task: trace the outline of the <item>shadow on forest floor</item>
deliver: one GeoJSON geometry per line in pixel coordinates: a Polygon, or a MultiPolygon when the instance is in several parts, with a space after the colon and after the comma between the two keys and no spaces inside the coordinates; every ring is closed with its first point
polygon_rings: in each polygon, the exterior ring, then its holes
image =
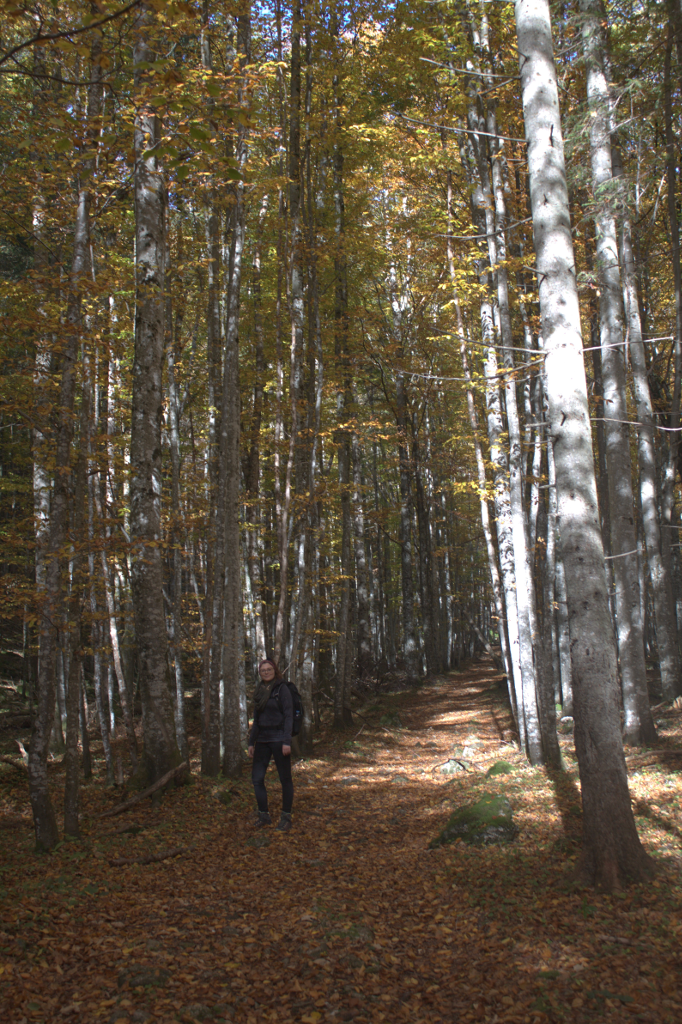
{"type": "MultiPolygon", "coordinates": [[[[120,793],[105,789],[101,773],[83,789],[83,838],[40,858],[33,855],[25,779],[10,765],[1,765],[0,844],[3,886],[0,893],[0,1019],[16,1024],[177,1022],[423,1024],[649,1021],[653,1024],[676,1024],[682,1017],[679,969],[679,834],[674,823],[682,798],[679,776],[661,769],[656,750],[628,757],[638,825],[649,852],[667,857],[668,870],[650,884],[611,897],[576,888],[568,882],[580,832],[580,795],[570,738],[561,738],[568,771],[558,775],[529,767],[511,742],[511,724],[498,674],[485,659],[414,689],[366,698],[355,727],[342,735],[322,731],[315,757],[295,764],[294,831],[253,830],[253,798],[248,776],[236,781],[201,780],[166,794],[159,808],[142,803],[123,816],[96,821],[93,815],[121,801],[120,793]],[[510,846],[473,848],[461,843],[428,849],[452,810],[485,792],[506,794],[521,832],[510,846]],[[445,776],[439,769],[453,754],[466,762],[468,770],[445,776]],[[486,777],[489,768],[502,759],[511,765],[509,774],[486,777]]],[[[667,713],[665,753],[672,758],[680,739],[680,713],[667,713]]],[[[59,764],[50,771],[56,803],[62,798],[63,776],[59,764]]],[[[272,811],[279,811],[279,787],[272,768],[268,777],[272,811]]],[[[193,770],[198,773],[198,739],[192,738],[193,770]]]]}

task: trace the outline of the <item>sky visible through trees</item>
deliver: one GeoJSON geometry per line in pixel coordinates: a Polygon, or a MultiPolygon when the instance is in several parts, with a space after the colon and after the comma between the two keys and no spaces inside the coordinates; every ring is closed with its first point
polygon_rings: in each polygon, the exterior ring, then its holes
{"type": "Polygon", "coordinates": [[[682,697],[679,447],[682,358],[682,280],[679,239],[682,24],[680,1],[551,5],[541,2],[272,3],[170,2],[23,4],[0,2],[0,499],[3,649],[21,657],[22,687],[34,715],[27,765],[37,847],[54,849],[61,828],[48,778],[49,757],[65,754],[64,832],[79,836],[79,785],[91,727],[102,746],[107,782],[146,788],[171,772],[179,783],[190,761],[189,717],[199,723],[201,774],[238,778],[257,663],[268,654],[285,667],[308,709],[299,754],[310,757],[323,722],[342,732],[354,725],[353,699],[377,685],[436,677],[483,652],[504,675],[518,748],[531,765],[562,770],[558,719],[574,720],[583,804],[583,877],[609,889],[650,875],[631,809],[623,747],[651,746],[658,740],[652,707],[682,697]]]}

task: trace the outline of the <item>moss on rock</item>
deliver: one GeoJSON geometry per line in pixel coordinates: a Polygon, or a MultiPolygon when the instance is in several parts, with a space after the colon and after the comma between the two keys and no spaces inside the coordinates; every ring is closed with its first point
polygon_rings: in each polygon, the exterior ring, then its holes
{"type": "Polygon", "coordinates": [[[439,835],[430,844],[431,848],[460,839],[472,845],[480,846],[510,842],[517,836],[519,830],[513,820],[512,806],[506,796],[489,793],[483,793],[478,801],[464,806],[455,810],[439,835]]]}

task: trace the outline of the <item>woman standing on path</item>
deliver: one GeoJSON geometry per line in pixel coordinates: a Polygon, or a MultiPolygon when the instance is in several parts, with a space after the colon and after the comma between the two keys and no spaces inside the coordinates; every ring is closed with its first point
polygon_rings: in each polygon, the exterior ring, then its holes
{"type": "Polygon", "coordinates": [[[276,662],[271,659],[265,659],[259,665],[260,682],[255,691],[254,721],[249,736],[248,754],[253,759],[252,777],[258,808],[257,828],[273,823],[268,810],[268,800],[264,780],[271,757],[274,758],[282,788],[282,813],[277,829],[281,831],[289,831],[292,825],[291,815],[293,800],[293,785],[291,769],[291,736],[293,720],[293,701],[288,687],[285,683],[276,662]]]}

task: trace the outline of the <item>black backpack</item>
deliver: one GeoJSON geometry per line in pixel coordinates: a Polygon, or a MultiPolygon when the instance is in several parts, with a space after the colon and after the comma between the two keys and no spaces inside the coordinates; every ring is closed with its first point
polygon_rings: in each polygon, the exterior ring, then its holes
{"type": "MultiPolygon", "coordinates": [[[[292,731],[292,736],[298,735],[301,730],[304,717],[304,708],[300,693],[295,685],[288,681],[284,680],[280,684],[280,688],[285,685],[289,690],[292,700],[293,708],[292,731]]],[[[279,689],[278,691],[278,700],[279,698],[279,689]]]]}

